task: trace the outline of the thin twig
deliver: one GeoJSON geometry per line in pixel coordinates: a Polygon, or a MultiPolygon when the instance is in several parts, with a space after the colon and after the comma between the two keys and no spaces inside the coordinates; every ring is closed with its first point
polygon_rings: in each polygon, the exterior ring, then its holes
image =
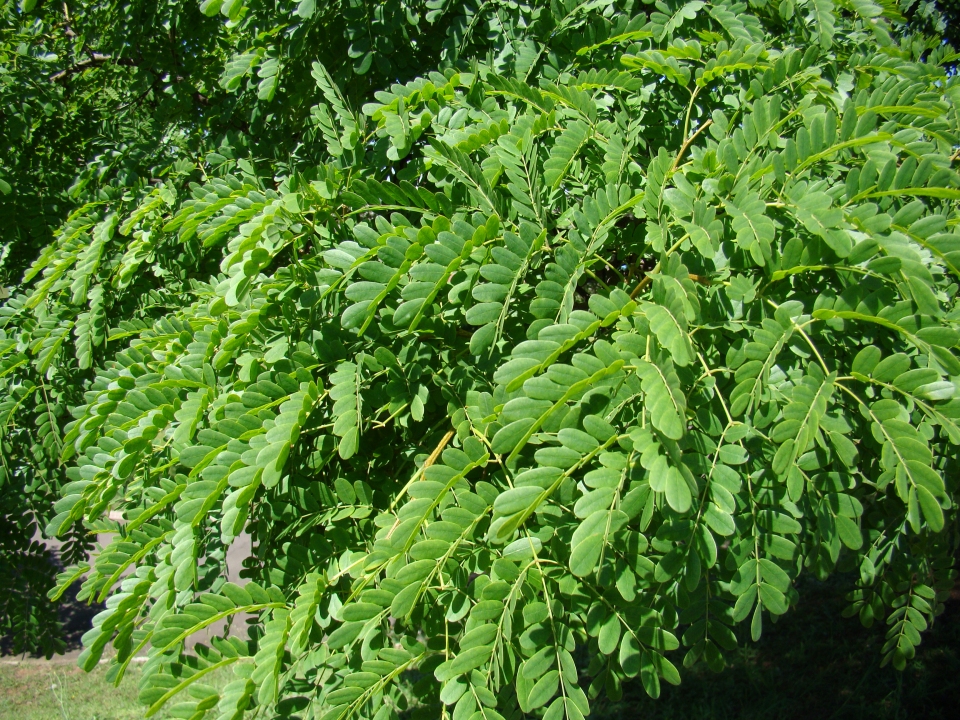
{"type": "Polygon", "coordinates": [[[681,147],[670,171],[671,172],[676,170],[683,155],[688,147],[699,134],[713,123],[713,119],[709,119],[698,127],[696,131],[685,141],[681,147]]]}
{"type": "Polygon", "coordinates": [[[631,300],[635,299],[644,288],[648,285],[651,280],[652,273],[646,273],[639,283],[630,294],[630,298],[631,300]]]}
{"type": "Polygon", "coordinates": [[[396,496],[390,506],[391,511],[395,507],[397,503],[406,492],[410,485],[416,481],[436,460],[454,435],[454,431],[451,430],[446,433],[433,451],[428,457],[421,468],[417,470],[411,478],[396,496]]]}
{"type": "Polygon", "coordinates": [[[655,266],[639,283],[630,294],[630,299],[635,299],[644,288],[652,281],[652,277],[659,272],[662,262],[671,255],[689,238],[689,234],[685,234],[666,251],[662,259],[655,266]]]}
{"type": "Polygon", "coordinates": [[[81,60],[74,65],[50,76],[49,81],[56,82],[71,75],[82,71],[91,66],[96,66],[104,63],[111,62],[120,65],[132,66],[136,64],[134,60],[129,58],[121,58],[115,59],[113,56],[99,53],[92,53],[88,59],[81,60]]]}
{"type": "Polygon", "coordinates": [[[66,2],[62,2],[62,6],[65,19],[64,28],[64,34],[69,38],[75,38],[76,34],[70,26],[71,20],[70,18],[68,6],[66,2]]]}
{"type": "Polygon", "coordinates": [[[116,113],[118,113],[134,105],[138,104],[152,91],[156,89],[159,83],[159,78],[144,91],[140,95],[117,108],[116,113]]]}
{"type": "Polygon", "coordinates": [[[690,119],[693,107],[693,104],[703,86],[697,84],[691,94],[685,114],[683,130],[683,136],[685,137],[689,131],[690,119]]]}

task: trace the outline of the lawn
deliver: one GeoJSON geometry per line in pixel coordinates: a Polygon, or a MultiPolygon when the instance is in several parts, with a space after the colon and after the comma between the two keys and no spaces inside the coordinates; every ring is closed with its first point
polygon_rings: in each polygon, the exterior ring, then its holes
{"type": "Polygon", "coordinates": [[[132,667],[118,689],[105,680],[106,668],[102,666],[87,674],[70,662],[48,662],[32,660],[18,665],[0,665],[0,719],[5,720],[130,720],[142,717],[143,711],[136,701],[140,667],[132,667]]]}
{"type": "MultiPolygon", "coordinates": [[[[0,720],[135,720],[143,717],[144,708],[136,701],[141,670],[138,665],[131,665],[118,689],[105,679],[106,666],[100,666],[88,674],[69,661],[56,661],[28,660],[18,665],[0,664],[0,720]]],[[[231,675],[229,671],[211,677],[209,684],[220,686],[229,681],[231,675]]],[[[163,720],[171,716],[162,711],[152,718],[163,720]]]]}

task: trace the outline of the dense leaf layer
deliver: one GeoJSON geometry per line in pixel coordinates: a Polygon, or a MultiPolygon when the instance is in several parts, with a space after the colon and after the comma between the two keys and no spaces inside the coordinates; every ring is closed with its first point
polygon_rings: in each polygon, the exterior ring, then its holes
{"type": "MultiPolygon", "coordinates": [[[[323,63],[312,63],[311,121],[323,162],[261,177],[249,160],[181,172],[123,202],[89,204],[73,215],[3,309],[4,371],[11,388],[50,381],[74,366],[96,370],[67,426],[49,442],[70,476],[46,531],[56,535],[78,525],[118,533],[91,563],[65,571],[56,593],[83,577],[82,597],[108,601],[86,636],[81,664],[91,669],[111,644],[115,678],[138,653],[148,653],[140,699],[154,712],[170,701],[184,717],[219,716],[392,717],[410,709],[462,718],[586,717],[592,699],[637,676],[651,697],[699,660],[721,670],[727,654],[797,603],[796,577],[859,570],[848,612],[889,626],[883,659],[903,668],[953,585],[960,406],[956,297],[959,266],[956,84],[940,65],[948,51],[905,30],[891,2],[740,4],[694,0],[643,7],[611,2],[465,6],[448,30],[435,70],[356,102],[323,63]],[[245,531],[255,542],[240,585],[227,582],[225,550],[245,531]],[[222,637],[188,651],[189,636],[223,620],[235,620],[222,637]],[[221,692],[202,682],[205,674],[230,664],[237,678],[221,692]],[[471,35],[494,37],[485,56],[464,54],[471,35]],[[146,292],[137,286],[151,277],[171,277],[171,285],[146,292]]],[[[260,100],[283,90],[282,63],[249,49],[226,63],[223,87],[239,90],[257,64],[260,100]]],[[[404,5],[410,28],[438,20],[444,4],[404,5]]],[[[242,20],[243,2],[207,2],[203,13],[242,20]]],[[[357,40],[350,51],[361,73],[381,56],[357,40]]],[[[297,18],[322,12],[313,2],[300,2],[297,18]]]]}

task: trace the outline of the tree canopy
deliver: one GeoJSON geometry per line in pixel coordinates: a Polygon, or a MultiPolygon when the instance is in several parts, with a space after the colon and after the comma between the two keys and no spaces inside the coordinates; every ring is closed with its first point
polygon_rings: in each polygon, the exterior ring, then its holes
{"type": "Polygon", "coordinates": [[[4,3],[2,102],[3,275],[12,290],[0,309],[0,496],[23,553],[35,522],[66,540],[68,562],[50,597],[78,582],[81,600],[107,603],[84,637],[83,668],[107,658],[118,682],[134,657],[146,654],[140,697],[151,715],[165,705],[177,717],[410,717],[583,719],[600,693],[616,699],[632,677],[653,697],[697,662],[722,671],[726,657],[800,602],[796,579],[849,573],[848,614],[887,633],[881,661],[903,669],[954,586],[960,431],[960,175],[960,81],[936,6],[911,0],[555,0],[544,2],[170,0],[165,3],[4,3]],[[227,581],[226,550],[245,532],[254,543],[239,584],[227,581]],[[226,619],[223,634],[195,647],[190,637],[226,619]],[[220,691],[204,678],[229,665],[235,678],[220,691]],[[87,559],[96,532],[114,538],[87,559]]]}

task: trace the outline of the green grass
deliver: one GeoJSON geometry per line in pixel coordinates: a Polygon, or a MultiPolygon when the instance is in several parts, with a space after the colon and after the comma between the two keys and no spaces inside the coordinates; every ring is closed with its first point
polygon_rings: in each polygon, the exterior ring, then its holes
{"type": "MultiPolygon", "coordinates": [[[[105,679],[106,669],[102,666],[87,674],[70,662],[27,661],[19,665],[0,665],[0,720],[135,720],[143,717],[144,708],[137,703],[138,683],[141,671],[139,666],[131,665],[118,689],[105,679]]],[[[211,676],[208,683],[218,688],[230,680],[231,674],[229,670],[211,676]]],[[[170,716],[161,711],[150,719],[164,720],[170,716]]]]}
{"type": "Polygon", "coordinates": [[[144,714],[136,699],[140,668],[131,668],[118,689],[105,680],[106,668],[98,668],[88,674],[70,663],[56,662],[28,661],[20,665],[0,665],[0,719],[7,720],[121,720],[141,718],[144,714]]]}

